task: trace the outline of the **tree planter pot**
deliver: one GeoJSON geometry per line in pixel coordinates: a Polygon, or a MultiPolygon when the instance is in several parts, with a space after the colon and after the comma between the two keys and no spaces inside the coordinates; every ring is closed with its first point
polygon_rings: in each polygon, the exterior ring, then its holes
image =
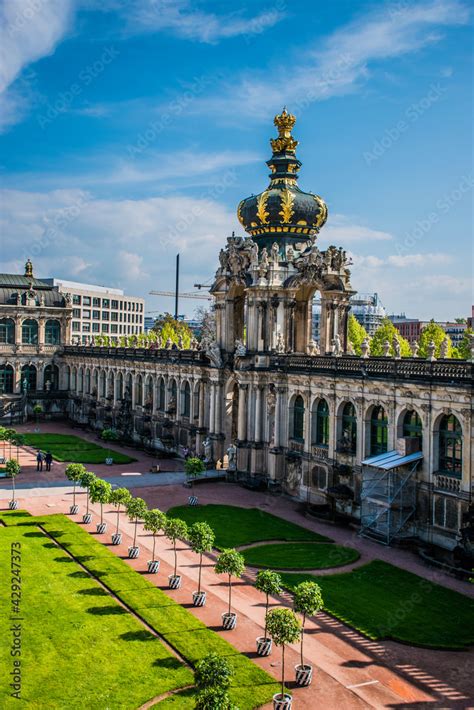
{"type": "Polygon", "coordinates": [[[273,696],[273,706],[274,710],[290,710],[292,706],[292,696],[285,693],[282,698],[281,693],[278,693],[273,696]]]}
{"type": "Polygon", "coordinates": [[[122,533],[114,533],[112,536],[112,545],[120,545],[122,541],[122,533]]]}
{"type": "Polygon", "coordinates": [[[236,627],[237,621],[237,614],[234,612],[227,612],[222,615],[223,628],[226,630],[232,630],[236,627]]]}
{"type": "Polygon", "coordinates": [[[91,523],[92,515],[89,513],[87,513],[83,515],[83,523],[85,524],[87,524],[91,523]]]}
{"type": "Polygon", "coordinates": [[[130,559],[134,559],[139,557],[139,547],[137,546],[130,546],[128,549],[128,556],[130,559]]]}
{"type": "Polygon", "coordinates": [[[192,495],[188,497],[188,502],[189,506],[197,506],[198,504],[198,497],[193,495],[192,495]]]}
{"type": "Polygon", "coordinates": [[[76,515],[78,512],[79,508],[80,507],[76,504],[70,506],[70,510],[69,511],[70,515],[76,515]]]}
{"type": "Polygon", "coordinates": [[[301,687],[309,686],[311,684],[313,672],[313,667],[310,665],[303,665],[299,664],[295,666],[296,678],[296,684],[301,687]]]}
{"type": "Polygon", "coordinates": [[[12,510],[16,510],[18,507],[18,501],[16,500],[10,500],[9,503],[9,509],[12,510]]]}
{"type": "Polygon", "coordinates": [[[272,639],[267,637],[257,637],[256,641],[257,651],[258,656],[268,656],[271,654],[272,646],[272,639]]]}
{"type": "Polygon", "coordinates": [[[148,573],[155,574],[158,572],[160,565],[160,561],[158,560],[149,560],[147,564],[148,564],[148,573]]]}
{"type": "Polygon", "coordinates": [[[113,465],[113,458],[111,457],[107,457],[105,460],[106,465],[113,465]]]}
{"type": "Polygon", "coordinates": [[[179,589],[181,586],[181,575],[169,575],[169,588],[172,589],[179,589]]]}
{"type": "Polygon", "coordinates": [[[107,522],[97,523],[96,528],[97,534],[103,534],[105,533],[107,528],[107,522]]]}
{"type": "Polygon", "coordinates": [[[194,591],[192,597],[193,595],[193,605],[197,607],[204,606],[206,602],[206,592],[204,591],[199,591],[201,592],[194,591]]]}

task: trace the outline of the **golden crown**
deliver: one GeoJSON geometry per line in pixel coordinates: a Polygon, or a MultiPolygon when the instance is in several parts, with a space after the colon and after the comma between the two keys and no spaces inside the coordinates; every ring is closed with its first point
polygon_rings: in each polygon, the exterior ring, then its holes
{"type": "Polygon", "coordinates": [[[277,127],[279,136],[277,139],[271,139],[271,145],[274,152],[282,152],[286,151],[294,153],[298,142],[291,135],[291,131],[296,121],[295,116],[287,112],[286,107],[284,107],[282,113],[274,117],[274,125],[277,127]]]}
{"type": "Polygon", "coordinates": [[[287,112],[286,107],[284,107],[282,113],[275,116],[274,120],[274,124],[278,129],[279,135],[286,134],[288,135],[293,127],[296,121],[296,117],[293,115],[287,112]]]}

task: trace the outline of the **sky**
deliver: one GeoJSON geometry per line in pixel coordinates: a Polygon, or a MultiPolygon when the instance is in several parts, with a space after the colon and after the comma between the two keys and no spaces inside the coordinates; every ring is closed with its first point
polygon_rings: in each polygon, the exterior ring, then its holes
{"type": "MultiPolygon", "coordinates": [[[[396,0],[392,2],[347,0],[47,0],[0,0],[0,89],[1,271],[21,274],[27,257],[32,259],[37,277],[49,276],[121,288],[133,295],[146,296],[148,312],[172,311],[173,299],[147,295],[151,289],[173,290],[175,254],[180,253],[182,291],[193,290],[193,283],[211,283],[218,264],[218,252],[232,232],[243,233],[235,214],[240,199],[263,190],[268,184],[269,139],[277,134],[272,120],[285,104],[297,119],[293,134],[299,141],[300,187],[323,196],[329,208],[328,222],[318,236],[319,247],[342,246],[353,256],[352,283],[359,293],[377,293],[388,312],[441,320],[470,316],[472,297],[472,197],[474,182],[472,163],[472,4],[467,0],[396,0]]],[[[200,301],[182,301],[181,312],[191,315],[200,301]]]]}

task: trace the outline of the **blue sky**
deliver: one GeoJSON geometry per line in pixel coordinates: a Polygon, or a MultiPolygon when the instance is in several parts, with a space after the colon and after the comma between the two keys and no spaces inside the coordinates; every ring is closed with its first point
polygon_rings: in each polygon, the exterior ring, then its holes
{"type": "MultiPolygon", "coordinates": [[[[173,289],[174,254],[181,252],[182,288],[189,290],[195,281],[210,281],[216,268],[218,251],[232,231],[242,233],[234,212],[239,199],[266,187],[270,137],[274,135],[273,116],[285,105],[298,117],[294,132],[302,165],[299,186],[322,195],[329,207],[329,219],[318,238],[320,246],[343,245],[353,256],[353,285],[360,292],[378,292],[389,313],[403,311],[413,317],[446,319],[469,314],[472,301],[472,5],[461,0],[373,2],[302,0],[205,1],[167,0],[0,0],[2,32],[0,39],[0,129],[2,269],[17,272],[30,255],[37,274],[120,287],[136,295],[146,295],[150,289],[173,289]]],[[[149,297],[148,310],[172,310],[172,300],[149,297]]],[[[182,306],[190,315],[198,303],[187,301],[182,306]]]]}

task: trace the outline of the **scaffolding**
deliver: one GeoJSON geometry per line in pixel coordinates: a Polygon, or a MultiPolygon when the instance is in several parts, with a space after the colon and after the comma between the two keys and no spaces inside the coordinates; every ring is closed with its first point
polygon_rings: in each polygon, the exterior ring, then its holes
{"type": "Polygon", "coordinates": [[[407,524],[415,512],[416,506],[416,487],[415,474],[417,467],[424,455],[419,451],[405,456],[394,450],[362,461],[363,465],[361,495],[361,526],[358,535],[376,540],[389,546],[395,539],[400,539],[409,535],[407,524]]]}

